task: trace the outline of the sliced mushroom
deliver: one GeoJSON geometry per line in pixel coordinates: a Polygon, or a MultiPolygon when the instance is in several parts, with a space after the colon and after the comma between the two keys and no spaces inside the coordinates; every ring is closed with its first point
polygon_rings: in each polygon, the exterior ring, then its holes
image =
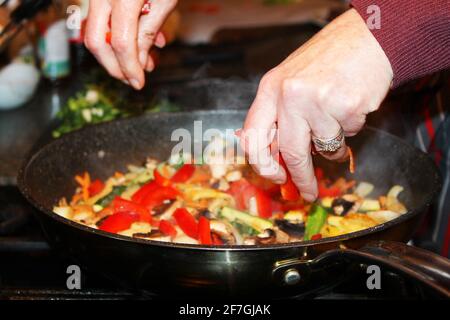
{"type": "Polygon", "coordinates": [[[199,210],[198,216],[203,216],[210,220],[213,219],[217,218],[217,215],[216,214],[212,212],[207,209],[202,209],[204,210],[199,210]]]}
{"type": "Polygon", "coordinates": [[[169,219],[172,215],[174,211],[182,205],[181,201],[176,201],[171,204],[171,205],[164,213],[159,216],[160,220],[165,219],[169,219]]]}
{"type": "Polygon", "coordinates": [[[275,224],[280,230],[284,232],[290,236],[297,238],[302,238],[305,232],[305,224],[303,223],[293,223],[283,219],[277,219],[276,221],[275,219],[275,224]]]}
{"type": "Polygon", "coordinates": [[[257,240],[259,244],[271,244],[276,243],[276,234],[274,230],[272,229],[265,229],[264,232],[261,233],[257,235],[257,240]]]}
{"type": "Polygon", "coordinates": [[[153,216],[157,216],[161,215],[167,211],[172,205],[175,201],[173,200],[167,200],[162,203],[162,204],[157,206],[152,209],[152,214],[153,216]]]}
{"type": "Polygon", "coordinates": [[[247,237],[246,239],[245,237],[243,244],[246,245],[256,245],[257,243],[257,237],[247,237]]]}
{"type": "Polygon", "coordinates": [[[338,215],[339,216],[345,216],[353,207],[355,203],[344,199],[345,198],[335,198],[332,203],[332,207],[334,214],[338,215]]]}
{"type": "Polygon", "coordinates": [[[221,239],[224,244],[241,244],[239,243],[238,242],[239,238],[237,239],[232,226],[222,221],[216,220],[211,220],[210,223],[211,232],[216,234],[221,239]]]}

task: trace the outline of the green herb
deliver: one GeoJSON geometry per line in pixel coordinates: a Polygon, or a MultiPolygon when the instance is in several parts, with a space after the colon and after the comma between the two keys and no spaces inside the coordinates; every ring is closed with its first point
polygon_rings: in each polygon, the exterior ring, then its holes
{"type": "Polygon", "coordinates": [[[140,102],[127,95],[125,90],[121,90],[113,86],[108,89],[94,85],[87,85],[84,90],[77,92],[74,97],[70,98],[57,114],[57,118],[61,121],[59,126],[52,134],[55,139],[69,132],[80,129],[85,126],[127,117],[141,114],[145,112],[155,113],[160,112],[174,112],[179,110],[178,106],[172,103],[167,99],[141,99],[146,102],[140,102]]]}

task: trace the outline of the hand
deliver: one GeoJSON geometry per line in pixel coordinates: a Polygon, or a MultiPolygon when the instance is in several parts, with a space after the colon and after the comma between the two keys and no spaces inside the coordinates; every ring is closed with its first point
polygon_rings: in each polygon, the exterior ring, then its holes
{"type": "Polygon", "coordinates": [[[96,0],[90,2],[86,30],[85,43],[87,47],[112,76],[132,85],[136,89],[141,89],[145,83],[144,70],[152,71],[155,63],[149,54],[150,49],[154,45],[161,47],[165,45],[164,36],[159,31],[163,23],[178,2],[174,0],[152,1],[150,12],[141,16],[141,12],[146,0],[96,0]],[[111,31],[111,42],[107,43],[106,34],[111,31]],[[111,20],[111,30],[108,25],[111,20]]]}
{"type": "MultiPolygon", "coordinates": [[[[358,133],[365,123],[366,115],[378,108],[388,91],[393,78],[392,68],[386,55],[356,10],[351,9],[332,22],[278,66],[267,73],[262,79],[255,99],[248,114],[243,130],[241,144],[248,155],[251,163],[258,173],[278,183],[283,183],[286,179],[286,172],[276,163],[275,154],[281,153],[293,180],[305,200],[312,201],[318,197],[317,183],[314,173],[311,152],[311,136],[326,138],[334,138],[342,126],[346,136],[352,136],[358,133]],[[273,134],[268,131],[278,127],[278,140],[274,140],[273,134]]],[[[333,160],[344,159],[348,148],[344,146],[334,153],[322,153],[327,158],[333,160]]]]}

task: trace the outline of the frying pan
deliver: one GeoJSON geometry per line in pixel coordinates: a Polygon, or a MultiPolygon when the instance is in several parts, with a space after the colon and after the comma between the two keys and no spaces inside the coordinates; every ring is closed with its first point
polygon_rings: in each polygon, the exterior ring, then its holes
{"type": "MultiPolygon", "coordinates": [[[[170,141],[173,130],[183,128],[193,133],[195,121],[202,121],[203,132],[211,127],[221,130],[240,128],[246,115],[244,111],[199,111],[163,114],[152,114],[89,127],[67,135],[46,145],[29,157],[19,173],[18,184],[23,194],[39,211],[38,216],[45,234],[52,246],[73,258],[80,266],[103,274],[122,285],[151,293],[177,295],[227,296],[232,295],[275,297],[300,296],[329,287],[332,282],[342,277],[354,262],[376,264],[383,270],[393,269],[424,284],[438,294],[450,297],[450,264],[447,259],[401,243],[409,240],[440,188],[441,182],[437,169],[428,156],[387,133],[368,128],[348,141],[356,155],[356,172],[353,178],[373,183],[380,194],[386,192],[394,184],[405,186],[400,199],[409,209],[407,213],[396,219],[369,229],[336,237],[312,241],[264,246],[226,246],[210,247],[194,245],[166,243],[126,237],[92,229],[65,219],[53,213],[52,209],[61,197],[70,198],[76,187],[73,176],[87,170],[95,178],[105,179],[118,170],[124,170],[128,164],[141,164],[147,156],[166,160],[177,141],[170,141]]],[[[348,176],[347,165],[315,160],[330,177],[348,176]]]]}

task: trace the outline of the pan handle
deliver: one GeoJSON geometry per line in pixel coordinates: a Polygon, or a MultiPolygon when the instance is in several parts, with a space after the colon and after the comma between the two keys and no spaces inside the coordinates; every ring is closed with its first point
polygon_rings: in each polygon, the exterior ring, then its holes
{"type": "Polygon", "coordinates": [[[286,280],[295,278],[296,271],[305,270],[305,263],[309,270],[317,270],[339,262],[349,263],[348,262],[368,263],[400,273],[421,282],[424,285],[444,297],[450,298],[450,260],[431,252],[404,244],[399,242],[385,241],[375,241],[369,243],[357,250],[346,248],[342,248],[328,251],[320,255],[316,258],[307,262],[291,263],[284,272],[285,283],[289,284],[286,280]]]}

